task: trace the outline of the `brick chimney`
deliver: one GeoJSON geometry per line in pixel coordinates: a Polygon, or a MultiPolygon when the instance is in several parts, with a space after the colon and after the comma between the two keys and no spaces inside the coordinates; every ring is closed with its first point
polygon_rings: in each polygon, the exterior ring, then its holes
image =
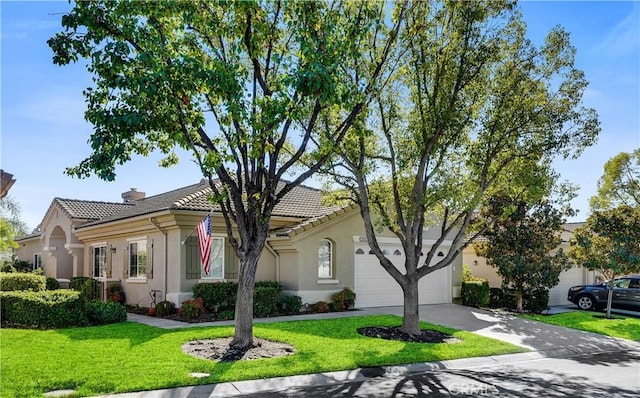
{"type": "Polygon", "coordinates": [[[121,196],[125,203],[130,203],[139,201],[145,198],[146,195],[145,192],[140,192],[135,188],[131,188],[130,191],[122,193],[122,195],[121,196]]]}

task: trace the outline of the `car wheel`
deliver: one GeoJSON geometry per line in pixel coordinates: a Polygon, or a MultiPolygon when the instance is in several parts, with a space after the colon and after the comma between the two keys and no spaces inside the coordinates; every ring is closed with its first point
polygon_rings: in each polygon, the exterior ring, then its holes
{"type": "Polygon", "coordinates": [[[592,296],[587,295],[583,295],[578,298],[577,303],[578,307],[583,310],[594,310],[595,308],[595,302],[592,296]]]}

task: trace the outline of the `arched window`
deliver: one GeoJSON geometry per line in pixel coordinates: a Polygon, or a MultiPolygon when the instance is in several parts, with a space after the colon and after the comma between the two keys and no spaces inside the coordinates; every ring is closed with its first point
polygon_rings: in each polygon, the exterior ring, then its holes
{"type": "Polygon", "coordinates": [[[333,267],[333,245],[331,241],[327,239],[320,240],[318,251],[318,278],[333,278],[333,273],[332,269],[333,267]]]}

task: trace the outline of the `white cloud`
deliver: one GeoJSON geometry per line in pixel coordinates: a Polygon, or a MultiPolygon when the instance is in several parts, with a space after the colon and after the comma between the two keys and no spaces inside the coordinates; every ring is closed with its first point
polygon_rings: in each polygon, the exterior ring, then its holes
{"type": "Polygon", "coordinates": [[[595,51],[604,53],[610,55],[627,55],[638,51],[640,47],[640,5],[634,1],[632,10],[627,16],[611,29],[604,39],[595,46],[595,51]]]}

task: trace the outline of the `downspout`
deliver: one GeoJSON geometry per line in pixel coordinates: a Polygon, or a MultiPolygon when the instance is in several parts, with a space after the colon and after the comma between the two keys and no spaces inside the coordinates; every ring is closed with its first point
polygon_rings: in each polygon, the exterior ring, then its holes
{"type": "Polygon", "coordinates": [[[152,218],[154,217],[149,217],[149,221],[155,226],[157,230],[163,234],[164,238],[164,280],[163,301],[166,301],[168,284],[168,235],[166,231],[162,230],[158,223],[152,218]]]}
{"type": "Polygon", "coordinates": [[[271,254],[275,257],[276,265],[276,281],[280,283],[280,260],[279,256],[268,243],[265,246],[271,254]]]}

